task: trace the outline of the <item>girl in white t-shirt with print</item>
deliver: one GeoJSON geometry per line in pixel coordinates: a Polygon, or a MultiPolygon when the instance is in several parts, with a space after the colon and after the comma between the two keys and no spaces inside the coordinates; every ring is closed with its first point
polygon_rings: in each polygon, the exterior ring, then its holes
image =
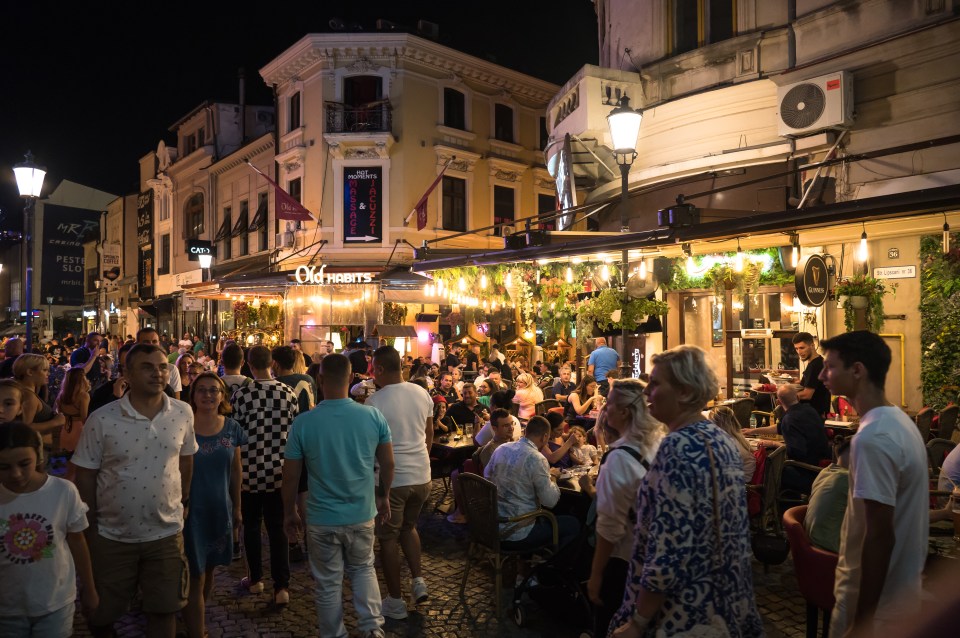
{"type": "Polygon", "coordinates": [[[0,634],[6,638],[34,637],[67,638],[73,634],[74,604],[77,595],[76,576],[81,580],[81,603],[88,614],[97,608],[99,601],[93,579],[90,557],[83,531],[88,525],[86,517],[87,508],[74,485],[66,480],[47,475],[43,468],[42,440],[37,432],[21,422],[0,423],[0,582],[5,583],[0,589],[0,634]]]}

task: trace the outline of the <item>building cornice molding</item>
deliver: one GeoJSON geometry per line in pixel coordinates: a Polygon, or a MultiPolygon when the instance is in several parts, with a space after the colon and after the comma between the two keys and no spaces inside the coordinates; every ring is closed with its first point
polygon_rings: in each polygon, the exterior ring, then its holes
{"type": "Polygon", "coordinates": [[[305,70],[319,63],[327,73],[339,63],[346,63],[389,67],[396,72],[401,61],[420,65],[431,69],[442,78],[458,77],[462,81],[469,80],[490,87],[492,91],[501,91],[546,106],[559,89],[557,85],[481,59],[413,35],[400,33],[353,33],[349,34],[332,33],[307,35],[261,69],[260,74],[267,85],[281,85],[295,78],[303,78],[305,70]]]}
{"type": "Polygon", "coordinates": [[[271,150],[274,145],[272,132],[257,142],[250,144],[238,150],[214,164],[209,169],[211,174],[216,175],[220,175],[244,163],[249,160],[271,150]]]}

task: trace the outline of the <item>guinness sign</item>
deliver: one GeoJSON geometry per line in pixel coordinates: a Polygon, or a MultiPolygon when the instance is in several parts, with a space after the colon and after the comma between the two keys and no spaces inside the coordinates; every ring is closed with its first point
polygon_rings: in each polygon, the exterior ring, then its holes
{"type": "Polygon", "coordinates": [[[814,254],[804,257],[798,264],[795,275],[796,296],[803,305],[818,307],[824,305],[827,299],[829,290],[829,272],[823,256],[818,254],[814,254]]]}

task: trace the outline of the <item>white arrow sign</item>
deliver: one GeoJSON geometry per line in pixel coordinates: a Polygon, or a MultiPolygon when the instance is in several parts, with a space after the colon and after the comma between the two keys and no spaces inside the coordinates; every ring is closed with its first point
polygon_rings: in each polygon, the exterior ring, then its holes
{"type": "Polygon", "coordinates": [[[366,235],[365,236],[355,237],[346,237],[343,241],[360,241],[365,242],[376,241],[380,238],[372,236],[366,235]]]}

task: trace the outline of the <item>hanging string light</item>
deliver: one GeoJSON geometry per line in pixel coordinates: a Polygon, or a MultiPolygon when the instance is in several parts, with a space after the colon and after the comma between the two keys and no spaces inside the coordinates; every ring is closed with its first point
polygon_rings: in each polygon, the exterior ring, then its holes
{"type": "Polygon", "coordinates": [[[608,281],[610,278],[610,273],[609,266],[604,262],[601,272],[601,277],[603,281],[608,281]]]}
{"type": "Polygon", "coordinates": [[[647,276],[647,267],[646,260],[641,258],[639,269],[639,276],[641,280],[646,280],[647,276]]]}
{"type": "Polygon", "coordinates": [[[863,224],[863,231],[861,235],[860,243],[858,252],[857,257],[860,262],[866,262],[868,257],[867,244],[867,234],[865,228],[865,224],[863,224]]]}
{"type": "Polygon", "coordinates": [[[461,292],[465,291],[466,289],[466,283],[464,278],[460,276],[458,283],[458,287],[461,292]]]}
{"type": "Polygon", "coordinates": [[[692,249],[690,243],[686,243],[682,245],[682,250],[686,257],[686,266],[687,274],[691,275],[695,272],[696,268],[692,253],[692,249]]]}
{"type": "Polygon", "coordinates": [[[791,253],[791,267],[795,269],[797,268],[799,260],[799,236],[797,233],[793,233],[791,237],[791,242],[792,246],[791,253]]]}
{"type": "Polygon", "coordinates": [[[741,249],[739,238],[737,240],[737,251],[735,261],[734,268],[736,272],[742,272],[744,265],[744,257],[743,253],[741,249]]]}
{"type": "Polygon", "coordinates": [[[480,286],[481,290],[486,290],[488,285],[488,281],[486,273],[481,274],[480,282],[480,286]]]}
{"type": "Polygon", "coordinates": [[[571,284],[573,283],[573,272],[572,268],[568,265],[566,269],[565,277],[566,283],[571,284]]]}
{"type": "Polygon", "coordinates": [[[512,287],[512,271],[508,271],[508,272],[505,279],[505,285],[508,289],[512,287]]]}

